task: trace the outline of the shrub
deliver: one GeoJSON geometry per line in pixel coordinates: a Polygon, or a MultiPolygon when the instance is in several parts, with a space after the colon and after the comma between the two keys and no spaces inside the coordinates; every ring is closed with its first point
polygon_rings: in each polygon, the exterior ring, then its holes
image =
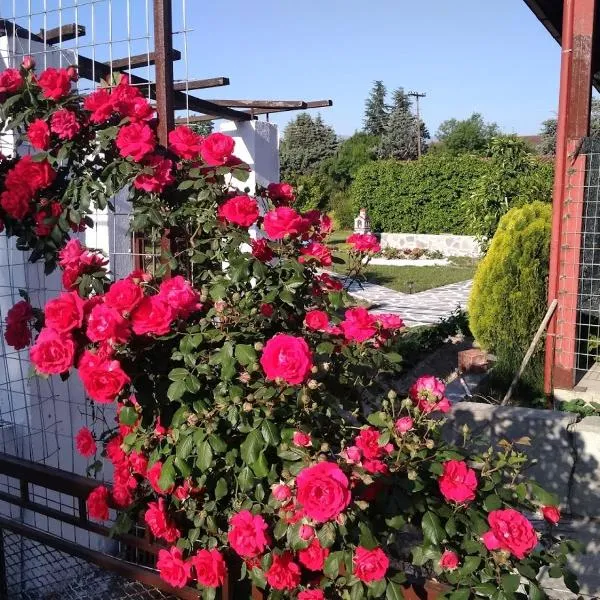
{"type": "Polygon", "coordinates": [[[337,191],[331,197],[331,207],[337,226],[342,229],[351,229],[354,225],[354,219],[357,213],[355,212],[353,203],[348,191],[337,191]]]}
{"type": "Polygon", "coordinates": [[[351,188],[351,193],[355,211],[363,206],[368,209],[374,229],[389,232],[395,232],[470,234],[469,223],[462,205],[463,201],[469,197],[479,176],[486,172],[486,163],[481,158],[469,155],[434,154],[425,156],[418,161],[406,162],[387,160],[367,164],[360,169],[351,188]]]}
{"type": "MultiPolygon", "coordinates": [[[[504,372],[508,378],[518,367],[546,310],[550,230],[551,226],[551,205],[539,201],[525,206],[511,209],[501,220],[488,252],[477,269],[469,302],[469,322],[471,330],[479,343],[498,357],[499,372],[504,372]]],[[[541,345],[532,363],[525,381],[529,381],[535,386],[540,381],[541,345]]]]}

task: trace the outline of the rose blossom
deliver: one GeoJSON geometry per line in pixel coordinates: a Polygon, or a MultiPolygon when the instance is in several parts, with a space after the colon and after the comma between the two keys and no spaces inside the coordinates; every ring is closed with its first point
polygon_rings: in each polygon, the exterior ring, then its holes
{"type": "Polygon", "coordinates": [[[375,254],[381,251],[381,247],[376,237],[372,234],[362,234],[354,233],[347,238],[346,243],[351,245],[354,251],[362,253],[370,253],[375,254]]]}
{"type": "Polygon", "coordinates": [[[401,435],[409,431],[413,428],[414,422],[412,418],[408,416],[404,417],[400,417],[395,423],[395,428],[397,432],[401,435]]]}
{"type": "Polygon", "coordinates": [[[332,255],[330,249],[326,246],[318,242],[312,242],[306,246],[305,246],[300,249],[301,257],[299,258],[299,262],[303,263],[313,259],[319,266],[330,266],[332,263],[332,255]]]}
{"type": "Polygon", "coordinates": [[[49,301],[44,308],[45,320],[45,326],[53,329],[60,333],[66,333],[82,326],[84,311],[83,312],[84,303],[77,292],[67,292],[56,298],[49,301]]]}
{"type": "Polygon", "coordinates": [[[173,307],[162,297],[158,296],[149,296],[144,298],[132,313],[131,318],[132,329],[137,335],[150,334],[161,336],[170,332],[171,325],[176,317],[173,307]]]}
{"type": "Polygon", "coordinates": [[[186,317],[201,308],[199,301],[200,294],[193,288],[191,283],[181,276],[175,276],[164,281],[160,284],[158,297],[166,302],[175,312],[177,317],[186,317]]]}
{"type": "Polygon", "coordinates": [[[21,65],[26,70],[31,70],[35,68],[36,62],[34,58],[30,55],[27,55],[23,57],[21,65]]]}
{"type": "Polygon", "coordinates": [[[105,486],[98,486],[90,493],[86,501],[88,515],[93,518],[101,520],[107,520],[109,517],[109,509],[108,505],[109,491],[105,486]]]}
{"type": "Polygon", "coordinates": [[[293,187],[287,183],[270,183],[267,188],[268,193],[270,198],[275,201],[277,200],[289,203],[293,202],[295,200],[294,191],[293,187]]]}
{"type": "Polygon", "coordinates": [[[392,448],[389,444],[383,446],[379,445],[380,433],[375,427],[367,427],[362,429],[355,439],[355,446],[359,448],[363,456],[367,459],[375,459],[390,452],[392,448]]]}
{"type": "Polygon", "coordinates": [[[156,145],[156,141],[152,130],[147,124],[135,122],[120,128],[115,141],[117,147],[122,157],[126,158],[131,157],[134,161],[139,162],[143,160],[145,156],[154,151],[156,145]]]}
{"type": "Polygon", "coordinates": [[[41,75],[38,80],[39,85],[45,98],[57,100],[68,94],[71,89],[71,79],[70,75],[66,69],[47,68],[41,75]]]}
{"type": "Polygon", "coordinates": [[[163,580],[173,587],[178,588],[183,588],[187,583],[191,574],[191,564],[183,560],[183,554],[181,549],[174,546],[169,550],[163,549],[159,550],[156,566],[160,576],[163,580]]]}
{"type": "Polygon", "coordinates": [[[285,334],[277,334],[267,341],[260,359],[260,363],[265,373],[267,379],[272,380],[281,379],[291,385],[301,384],[309,374],[313,366],[312,355],[305,340],[301,338],[285,334]]]}
{"type": "Polygon", "coordinates": [[[329,550],[322,547],[318,539],[319,538],[314,538],[311,543],[307,548],[303,549],[298,552],[298,560],[303,566],[312,571],[320,571],[323,569],[324,563],[329,554],[329,550]]]}
{"type": "Polygon", "coordinates": [[[22,88],[24,81],[18,69],[8,68],[0,73],[0,94],[11,93],[17,92],[22,88]]]}
{"type": "Polygon", "coordinates": [[[376,318],[372,315],[363,307],[352,308],[345,311],[345,320],[340,323],[340,327],[343,332],[345,338],[350,341],[363,342],[373,337],[376,333],[376,318]]]}
{"type": "Polygon", "coordinates": [[[232,156],[234,150],[235,142],[232,138],[221,133],[212,133],[201,141],[200,150],[202,158],[207,165],[212,166],[220,166],[225,165],[232,156]]]}
{"type": "Polygon", "coordinates": [[[319,310],[312,310],[306,313],[304,322],[308,328],[316,331],[325,330],[329,323],[329,317],[326,312],[319,310]]]}
{"type": "Polygon", "coordinates": [[[293,560],[292,552],[286,551],[281,554],[272,554],[272,563],[266,573],[266,578],[269,585],[273,588],[279,590],[291,590],[299,585],[301,572],[300,568],[293,560]]]}
{"type": "Polygon", "coordinates": [[[62,334],[50,328],[44,328],[40,333],[30,351],[30,357],[33,364],[39,373],[50,375],[63,373],[69,370],[73,363],[75,355],[75,345],[72,337],[68,334],[62,334]]]}
{"type": "Polygon", "coordinates": [[[115,282],[111,285],[108,291],[104,296],[104,304],[109,307],[113,308],[121,313],[126,315],[132,312],[136,306],[140,303],[144,296],[142,288],[130,279],[126,278],[115,282]]]}
{"type": "Polygon", "coordinates": [[[426,375],[419,377],[409,390],[409,396],[416,403],[419,410],[426,414],[435,411],[439,411],[445,413],[449,411],[451,407],[448,399],[444,397],[445,385],[441,380],[433,376],[426,375]]]}
{"type": "Polygon", "coordinates": [[[98,304],[91,309],[87,323],[86,334],[89,340],[96,342],[109,341],[113,343],[124,343],[129,339],[130,335],[129,324],[116,309],[110,307],[103,304],[98,304]]]}
{"type": "Polygon", "coordinates": [[[556,525],[560,521],[560,517],[561,517],[559,508],[556,506],[543,506],[542,509],[542,514],[545,520],[552,525],[556,525]]]}
{"type": "Polygon", "coordinates": [[[389,566],[389,560],[385,553],[379,548],[369,550],[363,547],[359,546],[355,549],[354,558],[354,574],[360,580],[366,583],[383,579],[389,566]]]}
{"type": "Polygon", "coordinates": [[[404,327],[404,323],[402,319],[397,315],[393,314],[377,314],[376,317],[377,321],[381,326],[385,330],[393,330],[400,329],[404,327]]]}
{"type": "Polygon", "coordinates": [[[274,256],[273,252],[269,246],[267,240],[263,238],[264,239],[252,240],[251,242],[252,250],[252,254],[254,257],[262,262],[268,262],[272,260],[274,256]]]}
{"type": "Polygon", "coordinates": [[[70,140],[74,138],[80,130],[81,127],[77,119],[77,115],[72,111],[65,109],[61,109],[54,113],[51,118],[51,131],[57,135],[61,140],[70,140]]]}
{"type": "Polygon", "coordinates": [[[311,434],[300,431],[295,431],[292,438],[294,445],[301,447],[308,447],[312,445],[311,434]]]}
{"type": "Polygon", "coordinates": [[[85,390],[89,397],[100,403],[112,403],[130,380],[128,376],[122,369],[118,360],[112,360],[104,358],[98,354],[94,354],[87,350],[83,354],[78,365],[78,371],[85,390]]]}
{"type": "Polygon", "coordinates": [[[319,589],[313,589],[301,591],[298,595],[298,600],[325,600],[324,592],[319,589]]]}
{"type": "Polygon", "coordinates": [[[173,523],[169,520],[165,505],[165,498],[159,498],[157,502],[152,502],[148,503],[148,507],[144,515],[144,520],[152,533],[156,538],[160,538],[169,543],[174,543],[182,534],[173,523]]]}
{"type": "Polygon", "coordinates": [[[48,187],[52,184],[56,177],[56,172],[46,159],[39,161],[34,161],[30,155],[21,158],[6,175],[5,182],[5,188],[9,191],[19,187],[26,187],[30,192],[31,196],[40,190],[48,187]]]}
{"type": "Polygon", "coordinates": [[[84,97],[83,108],[91,112],[90,119],[93,123],[102,123],[111,117],[114,112],[110,94],[106,88],[100,88],[84,97]]]}
{"type": "Polygon", "coordinates": [[[0,205],[9,216],[15,219],[21,220],[31,213],[31,205],[32,193],[27,185],[22,184],[17,186],[11,186],[11,188],[4,191],[0,194],[0,205]]]}
{"type": "Polygon", "coordinates": [[[315,532],[314,528],[308,525],[304,524],[300,526],[299,534],[299,537],[303,540],[307,541],[314,537],[315,533],[315,532]]]}
{"type": "Polygon", "coordinates": [[[268,526],[264,519],[259,515],[253,515],[249,510],[243,510],[230,518],[230,528],[228,534],[228,541],[235,552],[243,558],[251,558],[262,554],[269,542],[267,531],[268,526]]]}
{"type": "Polygon", "coordinates": [[[449,550],[445,550],[441,557],[439,561],[439,565],[442,569],[447,570],[454,570],[459,567],[460,563],[459,556],[454,552],[449,550]]]}
{"type": "Polygon", "coordinates": [[[475,499],[475,493],[477,489],[477,478],[474,470],[469,468],[464,461],[454,460],[444,462],[442,475],[438,479],[439,489],[446,500],[462,503],[470,502],[475,499]]]}
{"type": "Polygon", "coordinates": [[[46,122],[42,119],[37,118],[29,126],[27,130],[27,136],[31,145],[36,149],[41,150],[48,150],[50,143],[50,130],[46,122]]]}
{"type": "Polygon", "coordinates": [[[129,455],[128,460],[131,471],[142,476],[145,476],[147,471],[148,459],[141,453],[136,451],[132,451],[129,455]]]}
{"type": "Polygon", "coordinates": [[[108,459],[115,467],[119,467],[119,469],[123,469],[127,468],[128,458],[123,449],[122,446],[124,440],[121,435],[117,434],[111,438],[105,447],[105,454],[108,459]]]}
{"type": "Polygon", "coordinates": [[[529,520],[516,510],[512,509],[502,509],[493,511],[488,514],[488,522],[491,529],[482,536],[482,541],[488,550],[496,550],[501,549],[511,553],[520,560],[524,559],[536,547],[538,540],[535,530],[529,520]]]}
{"type": "Polygon", "coordinates": [[[348,479],[341,469],[333,463],[327,462],[321,462],[313,466],[305,468],[297,475],[297,498],[299,503],[303,508],[307,516],[321,523],[334,519],[350,504],[351,498],[348,479]]]}
{"type": "Polygon", "coordinates": [[[195,571],[198,583],[206,587],[215,588],[221,586],[224,582],[227,572],[226,564],[224,559],[220,552],[216,549],[207,550],[202,548],[193,556],[190,559],[195,571]]]}
{"type": "Polygon", "coordinates": [[[6,318],[6,328],[4,334],[5,339],[7,344],[13,347],[17,350],[23,349],[30,344],[32,335],[29,326],[29,322],[34,316],[32,307],[27,300],[21,300],[8,310],[6,318]]]}
{"type": "Polygon", "coordinates": [[[163,463],[158,459],[146,472],[146,477],[152,488],[159,494],[164,495],[172,493],[175,487],[174,484],[170,486],[166,489],[163,489],[159,484],[159,482],[162,472],[163,463]]]}
{"type": "Polygon", "coordinates": [[[343,284],[337,279],[333,277],[327,273],[323,273],[314,279],[324,291],[341,291],[343,288],[343,284]]]}
{"type": "Polygon", "coordinates": [[[274,240],[278,240],[282,239],[286,236],[294,237],[306,232],[310,224],[308,220],[304,218],[293,209],[288,207],[283,206],[270,211],[264,216],[263,227],[268,237],[274,240]]]}
{"type": "Polygon", "coordinates": [[[187,126],[179,126],[170,132],[168,137],[169,143],[169,149],[175,154],[184,159],[192,159],[197,158],[200,154],[203,137],[194,132],[187,126]]]}
{"type": "Polygon", "coordinates": [[[273,489],[272,494],[275,499],[281,502],[290,498],[292,494],[290,489],[287,485],[283,484],[276,484],[273,489]]]}
{"type": "Polygon", "coordinates": [[[256,201],[248,196],[240,195],[229,199],[223,204],[219,206],[218,211],[219,218],[233,224],[243,227],[248,227],[254,223],[259,217],[258,205],[256,201]]]}
{"type": "Polygon", "coordinates": [[[259,308],[261,315],[267,318],[269,318],[274,314],[275,310],[273,306],[273,305],[266,303],[262,303],[259,308]]]}
{"type": "Polygon", "coordinates": [[[162,157],[158,155],[148,155],[143,159],[144,172],[137,175],[133,182],[135,188],[148,192],[161,193],[165,187],[173,183],[174,179],[172,175],[172,170],[173,164],[171,160],[162,157]]]}
{"type": "Polygon", "coordinates": [[[84,457],[89,457],[93,456],[96,452],[97,446],[91,431],[86,427],[82,427],[77,433],[75,438],[77,451],[84,457]]]}

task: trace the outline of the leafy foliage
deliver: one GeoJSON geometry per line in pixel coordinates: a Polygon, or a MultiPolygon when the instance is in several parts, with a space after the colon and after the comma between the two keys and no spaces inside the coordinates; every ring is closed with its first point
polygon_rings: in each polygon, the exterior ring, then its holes
{"type": "Polygon", "coordinates": [[[384,133],[386,128],[389,114],[389,108],[386,104],[386,88],[382,80],[376,80],[370,93],[365,103],[364,128],[364,132],[369,135],[380,136],[384,133]]]}
{"type": "Polygon", "coordinates": [[[374,229],[389,232],[401,232],[470,234],[471,225],[462,205],[470,197],[478,178],[488,167],[482,159],[468,155],[430,154],[418,161],[404,162],[389,160],[370,163],[360,169],[351,189],[355,210],[364,206],[368,210],[374,229]]]}
{"type": "Polygon", "coordinates": [[[442,149],[455,154],[467,152],[470,153],[481,153],[485,152],[491,139],[499,135],[500,131],[496,123],[486,123],[480,113],[473,113],[469,118],[462,120],[458,120],[454,118],[442,122],[439,127],[436,136],[440,143],[442,149]]]}

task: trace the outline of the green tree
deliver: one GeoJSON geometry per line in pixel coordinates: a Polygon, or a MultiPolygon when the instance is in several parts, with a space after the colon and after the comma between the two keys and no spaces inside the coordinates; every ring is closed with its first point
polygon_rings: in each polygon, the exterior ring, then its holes
{"type": "Polygon", "coordinates": [[[469,118],[464,120],[450,119],[441,123],[436,134],[443,150],[458,154],[466,152],[477,153],[481,153],[485,152],[491,139],[499,135],[500,131],[497,123],[486,123],[480,113],[473,113],[469,118]]]}
{"type": "Polygon", "coordinates": [[[311,173],[321,162],[335,153],[338,143],[337,137],[333,128],[324,123],[320,115],[313,119],[308,113],[301,113],[286,126],[280,148],[281,167],[282,177],[287,178],[311,173]]]}
{"type": "Polygon", "coordinates": [[[368,134],[378,136],[382,135],[385,131],[388,120],[389,112],[389,108],[386,104],[386,88],[381,80],[376,80],[373,85],[371,92],[365,103],[364,126],[364,132],[368,134]]]}
{"type": "Polygon", "coordinates": [[[208,136],[213,132],[214,128],[214,121],[204,121],[206,122],[190,123],[189,127],[196,133],[203,136],[208,136]]]}
{"type": "Polygon", "coordinates": [[[418,144],[417,129],[421,136],[421,150],[423,154],[427,149],[426,139],[430,138],[429,134],[423,122],[418,125],[416,116],[411,112],[411,102],[409,97],[402,88],[398,88],[394,93],[393,107],[385,130],[382,136],[378,151],[378,157],[382,159],[391,158],[399,160],[412,160],[418,157],[418,144]]]}

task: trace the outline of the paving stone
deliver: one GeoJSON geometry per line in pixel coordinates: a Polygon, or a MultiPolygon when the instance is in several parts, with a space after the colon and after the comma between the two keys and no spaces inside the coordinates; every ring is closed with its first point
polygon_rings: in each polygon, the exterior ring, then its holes
{"type": "Polygon", "coordinates": [[[575,424],[570,428],[576,453],[575,467],[573,471],[570,499],[570,509],[572,514],[591,517],[600,514],[600,417],[586,417],[580,422],[575,424]]]}

